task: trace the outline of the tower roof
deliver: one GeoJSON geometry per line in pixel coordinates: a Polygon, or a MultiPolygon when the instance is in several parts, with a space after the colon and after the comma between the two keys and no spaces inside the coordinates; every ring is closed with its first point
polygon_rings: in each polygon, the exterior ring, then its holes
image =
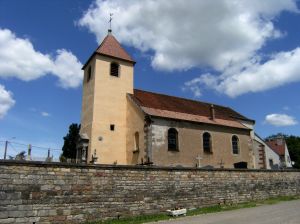
{"type": "Polygon", "coordinates": [[[85,64],[83,67],[83,70],[95,54],[98,54],[110,57],[117,59],[123,60],[135,64],[135,62],[132,58],[125,50],[117,40],[110,32],[104,39],[102,42],[93,54],[85,64]]]}

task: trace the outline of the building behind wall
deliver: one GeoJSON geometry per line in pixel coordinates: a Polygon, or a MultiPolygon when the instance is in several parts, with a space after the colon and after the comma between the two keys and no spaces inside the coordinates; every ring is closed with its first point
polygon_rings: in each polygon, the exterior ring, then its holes
{"type": "Polygon", "coordinates": [[[225,167],[254,168],[253,160],[254,156],[252,140],[254,121],[238,113],[230,108],[213,104],[196,101],[139,90],[133,88],[135,62],[119,43],[110,31],[103,41],[83,67],[84,72],[81,123],[81,136],[86,136],[84,140],[88,142],[85,147],[78,147],[79,155],[86,155],[85,161],[106,164],[149,164],[165,166],[174,166],[225,167]],[[81,153],[86,150],[87,154],[81,153]]]}
{"type": "Polygon", "coordinates": [[[254,149],[255,160],[254,165],[255,163],[255,168],[260,169],[277,169],[282,168],[281,165],[280,156],[257,134],[255,132],[254,145],[254,149]]]}
{"type": "Polygon", "coordinates": [[[287,145],[285,140],[283,136],[279,135],[278,136],[273,138],[267,139],[266,143],[267,143],[270,148],[271,148],[279,155],[281,167],[284,168],[291,168],[292,166],[292,161],[291,161],[287,145]]]}

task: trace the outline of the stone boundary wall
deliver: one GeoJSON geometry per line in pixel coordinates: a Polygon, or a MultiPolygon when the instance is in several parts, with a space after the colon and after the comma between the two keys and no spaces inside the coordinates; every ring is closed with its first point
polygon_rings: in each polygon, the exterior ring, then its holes
{"type": "Polygon", "coordinates": [[[254,200],[265,199],[272,197],[291,195],[300,195],[300,170],[282,170],[278,171],[262,170],[248,170],[216,169],[206,170],[194,168],[178,168],[156,167],[94,165],[75,165],[55,163],[6,161],[0,160],[0,223],[77,223],[94,220],[122,217],[133,215],[160,213],[175,207],[195,208],[217,204],[238,203],[254,200]]]}

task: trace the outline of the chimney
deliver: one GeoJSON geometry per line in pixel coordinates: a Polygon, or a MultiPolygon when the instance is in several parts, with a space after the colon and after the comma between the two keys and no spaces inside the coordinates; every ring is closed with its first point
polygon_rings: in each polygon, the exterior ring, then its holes
{"type": "Polygon", "coordinates": [[[210,106],[210,119],[213,120],[215,119],[215,111],[214,106],[212,103],[210,106]]]}

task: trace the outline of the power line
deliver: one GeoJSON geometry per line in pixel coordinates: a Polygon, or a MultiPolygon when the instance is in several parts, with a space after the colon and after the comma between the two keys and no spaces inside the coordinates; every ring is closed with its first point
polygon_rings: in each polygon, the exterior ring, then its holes
{"type": "MultiPolygon", "coordinates": [[[[50,150],[58,151],[62,151],[62,149],[57,149],[49,147],[43,147],[39,146],[31,145],[31,147],[43,149],[47,150],[51,149],[50,150]]],[[[28,147],[29,144],[26,144],[12,141],[8,141],[10,143],[16,144],[19,145],[28,147]]],[[[6,141],[4,141],[0,140],[0,142],[6,142],[6,141]]]]}

